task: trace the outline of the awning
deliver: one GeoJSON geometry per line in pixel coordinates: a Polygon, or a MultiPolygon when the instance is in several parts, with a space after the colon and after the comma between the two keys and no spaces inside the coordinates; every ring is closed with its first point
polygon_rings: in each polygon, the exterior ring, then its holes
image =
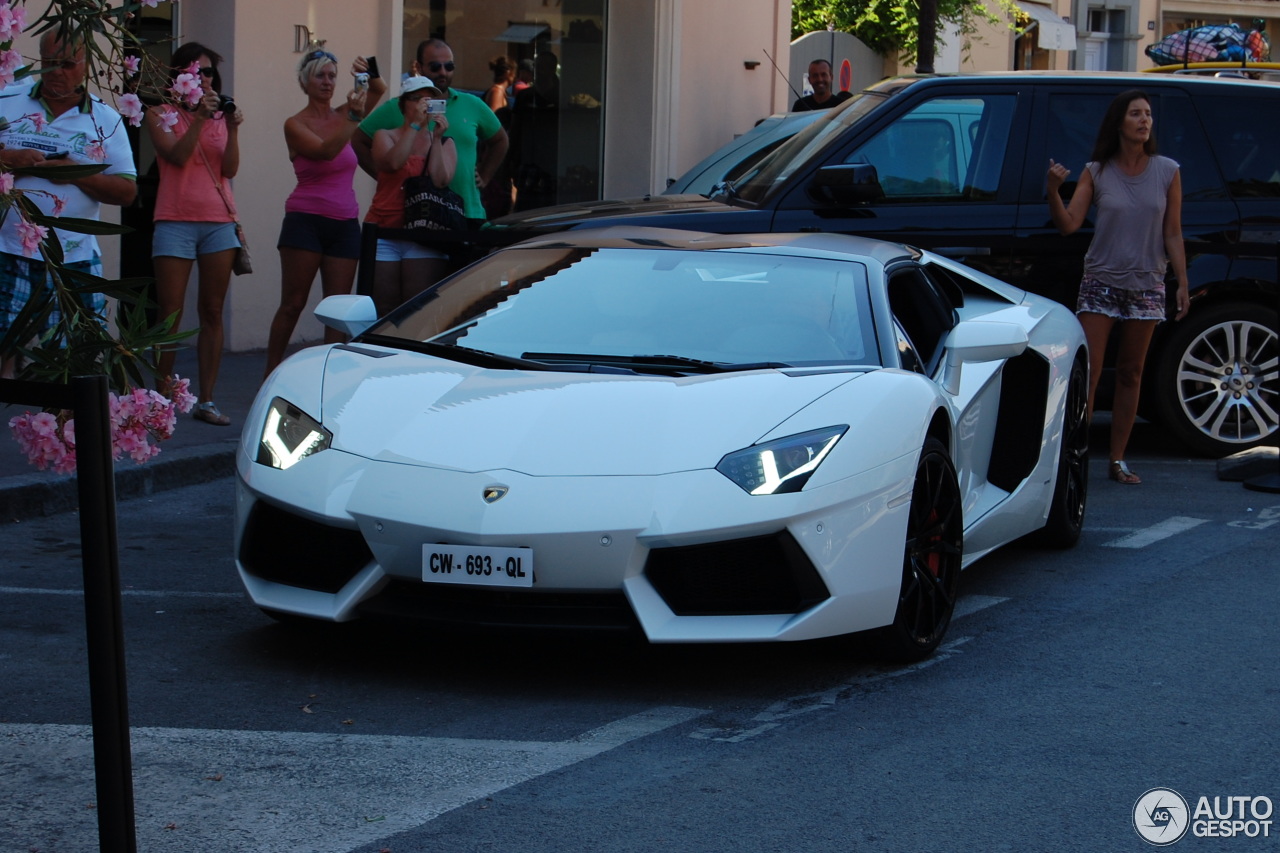
{"type": "Polygon", "coordinates": [[[1067,23],[1048,6],[1025,0],[1015,0],[1015,4],[1021,11],[1032,19],[1033,23],[1028,29],[1039,26],[1038,47],[1047,50],[1075,50],[1077,46],[1076,39],[1076,31],[1074,25],[1067,23]]]}
{"type": "Polygon", "coordinates": [[[506,30],[494,38],[495,41],[514,43],[530,43],[543,34],[549,32],[549,27],[544,24],[536,24],[520,23],[508,26],[506,30]]]}

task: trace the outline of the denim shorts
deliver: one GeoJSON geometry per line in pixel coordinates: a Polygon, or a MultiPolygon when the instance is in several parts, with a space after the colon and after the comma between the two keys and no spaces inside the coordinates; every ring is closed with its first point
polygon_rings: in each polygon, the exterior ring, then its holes
{"type": "Polygon", "coordinates": [[[171,221],[157,221],[154,228],[152,257],[173,257],[187,259],[241,247],[235,233],[235,223],[171,221]]]}
{"type": "Polygon", "coordinates": [[[1166,290],[1163,284],[1144,290],[1136,290],[1111,287],[1087,275],[1081,281],[1076,313],[1096,313],[1120,320],[1164,320],[1166,316],[1166,290]]]}
{"type": "Polygon", "coordinates": [[[403,260],[426,259],[447,259],[448,255],[438,250],[429,248],[411,240],[389,240],[380,238],[377,242],[376,261],[398,262],[403,260]]]}
{"type": "Polygon", "coordinates": [[[316,253],[324,256],[348,259],[359,259],[361,252],[361,233],[357,219],[336,219],[316,214],[294,211],[285,213],[277,248],[293,248],[316,253]]]}

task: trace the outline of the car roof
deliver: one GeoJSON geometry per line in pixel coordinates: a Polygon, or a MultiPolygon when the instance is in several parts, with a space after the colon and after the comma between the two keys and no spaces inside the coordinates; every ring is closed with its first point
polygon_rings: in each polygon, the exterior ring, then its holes
{"type": "Polygon", "coordinates": [[[615,226],[603,228],[566,231],[522,241],[509,248],[650,248],[701,251],[728,250],[767,250],[773,254],[839,259],[862,258],[886,265],[903,260],[918,260],[924,255],[919,249],[902,244],[853,235],[817,232],[787,233],[723,234],[650,227],[615,226]]]}
{"type": "Polygon", "coordinates": [[[1273,91],[1276,87],[1265,82],[1238,78],[1228,78],[1191,75],[1155,74],[1139,71],[1073,71],[1019,70],[946,73],[929,75],[905,75],[888,79],[868,88],[875,90],[883,86],[912,87],[921,85],[949,87],[967,81],[987,83],[1020,82],[1034,81],[1034,85],[1069,84],[1075,85],[1092,83],[1103,84],[1131,81],[1135,88],[1172,83],[1181,86],[1248,86],[1273,91]]]}

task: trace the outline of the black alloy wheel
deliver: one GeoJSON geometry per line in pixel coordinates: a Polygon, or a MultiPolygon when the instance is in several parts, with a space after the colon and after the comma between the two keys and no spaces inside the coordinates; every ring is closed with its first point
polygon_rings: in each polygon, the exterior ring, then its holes
{"type": "Polygon", "coordinates": [[[1209,457],[1219,457],[1269,442],[1280,428],[1280,371],[1277,367],[1280,350],[1276,340],[1276,311],[1244,303],[1214,306],[1196,312],[1175,324],[1157,368],[1155,400],[1161,422],[1171,434],[1196,452],[1209,457]]]}
{"type": "Polygon", "coordinates": [[[1077,544],[1083,527],[1088,489],[1089,442],[1088,399],[1088,368],[1083,358],[1078,358],[1075,362],[1068,380],[1067,393],[1063,414],[1061,443],[1058,460],[1056,481],[1049,514],[1045,526],[1029,538],[1033,543],[1047,547],[1066,549],[1077,544]]]}
{"type": "Polygon", "coordinates": [[[897,661],[907,662],[921,660],[933,653],[945,635],[955,607],[962,557],[962,508],[956,473],[945,446],[934,437],[925,441],[918,464],[907,525],[901,590],[893,623],[879,630],[879,645],[884,656],[897,661]]]}

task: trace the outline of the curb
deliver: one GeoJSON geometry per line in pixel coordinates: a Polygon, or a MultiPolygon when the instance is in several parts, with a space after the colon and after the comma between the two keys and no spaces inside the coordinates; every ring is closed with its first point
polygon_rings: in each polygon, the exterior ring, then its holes
{"type": "MultiPolygon", "coordinates": [[[[117,500],[145,497],[157,492],[212,481],[234,474],[237,442],[226,442],[225,446],[209,445],[167,450],[157,459],[141,465],[126,461],[117,463],[114,479],[117,500]]],[[[5,478],[0,484],[0,523],[17,522],[78,510],[78,487],[75,475],[57,475],[41,472],[5,478]]]]}

